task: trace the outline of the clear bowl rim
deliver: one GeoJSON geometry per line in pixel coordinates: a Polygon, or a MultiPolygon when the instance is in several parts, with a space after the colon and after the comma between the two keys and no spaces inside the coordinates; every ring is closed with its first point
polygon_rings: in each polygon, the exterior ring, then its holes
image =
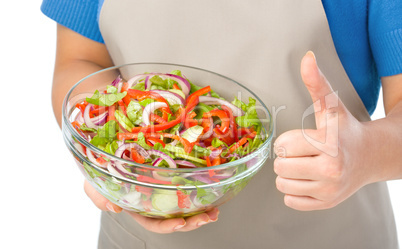
{"type": "MultiPolygon", "coordinates": [[[[193,69],[216,75],[238,85],[250,93],[259,103],[269,115],[269,125],[266,136],[267,137],[263,144],[256,150],[248,155],[235,161],[222,164],[215,166],[208,167],[208,170],[219,170],[242,164],[250,160],[267,148],[271,142],[274,132],[274,127],[271,113],[262,100],[251,90],[240,83],[228,77],[218,73],[208,70],[192,66],[171,63],[151,62],[138,62],[134,63],[128,63],[110,67],[102,69],[88,75],[81,79],[70,88],[63,101],[62,110],[62,129],[67,129],[72,136],[91,150],[101,154],[105,152],[90,143],[79,134],[73,127],[69,121],[66,111],[68,100],[71,94],[77,86],[87,79],[97,74],[107,71],[109,71],[128,66],[143,65],[149,64],[150,65],[158,65],[175,66],[185,68],[193,69]]],[[[158,167],[141,164],[121,158],[115,156],[111,154],[107,154],[111,159],[123,162],[139,168],[144,168],[150,170],[158,169],[158,167]]],[[[169,172],[192,173],[207,170],[204,168],[165,168],[162,170],[169,172]]],[[[143,182],[138,182],[134,180],[119,177],[111,174],[107,171],[89,161],[89,165],[97,170],[110,176],[126,182],[138,184],[143,182]]],[[[164,185],[154,185],[159,187],[164,185]]],[[[251,167],[245,171],[249,171],[251,167]]]]}

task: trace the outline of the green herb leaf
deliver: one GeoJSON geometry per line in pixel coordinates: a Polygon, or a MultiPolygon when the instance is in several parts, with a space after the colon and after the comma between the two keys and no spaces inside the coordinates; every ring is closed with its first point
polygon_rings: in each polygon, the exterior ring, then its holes
{"type": "Polygon", "coordinates": [[[100,94],[98,90],[96,90],[93,96],[90,98],[87,97],[86,100],[89,103],[100,106],[110,106],[114,104],[125,97],[127,93],[128,92],[118,93],[104,94],[100,94]]]}

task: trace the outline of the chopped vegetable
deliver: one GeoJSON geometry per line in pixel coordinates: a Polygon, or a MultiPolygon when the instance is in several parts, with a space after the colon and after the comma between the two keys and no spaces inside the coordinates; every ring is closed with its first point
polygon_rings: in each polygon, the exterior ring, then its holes
{"type": "MultiPolygon", "coordinates": [[[[149,210],[170,211],[209,204],[218,198],[215,193],[208,193],[197,185],[201,184],[218,182],[234,175],[233,171],[217,171],[212,167],[236,160],[258,149],[264,141],[261,131],[261,123],[256,112],[256,100],[249,97],[249,103],[244,103],[235,97],[232,103],[222,98],[212,90],[210,86],[201,87],[189,82],[178,70],[169,74],[157,73],[146,73],[134,76],[126,82],[119,76],[103,91],[96,90],[92,97],[86,99],[76,105],[77,115],[72,125],[77,132],[92,144],[105,152],[96,154],[81,144],[78,148],[91,162],[117,176],[147,183],[177,186],[177,191],[175,195],[168,194],[138,186],[135,187],[135,193],[128,191],[132,196],[132,203],[140,203],[149,210]],[[164,172],[162,168],[196,168],[207,167],[204,174],[189,174],[184,178],[175,173],[164,172]],[[139,168],[133,167],[126,163],[116,162],[108,158],[107,153],[138,164],[144,164],[159,169],[147,174],[139,168]],[[178,185],[189,185],[196,186],[198,191],[187,192],[181,189],[178,185]]],[[[113,184],[113,188],[121,188],[120,185],[113,184]]]]}

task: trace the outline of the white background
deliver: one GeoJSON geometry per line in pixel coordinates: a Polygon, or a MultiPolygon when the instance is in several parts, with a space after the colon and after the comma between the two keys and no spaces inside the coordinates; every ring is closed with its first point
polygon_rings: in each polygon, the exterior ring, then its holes
{"type": "MultiPolygon", "coordinates": [[[[0,121],[1,141],[1,158],[2,158],[0,178],[1,203],[0,208],[1,248],[96,248],[99,225],[99,212],[86,196],[83,190],[83,177],[77,168],[65,146],[59,129],[52,113],[50,95],[55,53],[55,23],[43,15],[40,11],[41,0],[32,0],[28,1],[8,1],[0,7],[1,37],[0,41],[1,77],[0,98],[1,108],[0,121]]],[[[401,181],[394,181],[389,183],[397,224],[402,232],[402,210],[401,181]]],[[[383,111],[381,107],[374,115],[374,119],[383,117],[383,111]]],[[[400,231],[398,238],[402,238],[400,231]]]]}

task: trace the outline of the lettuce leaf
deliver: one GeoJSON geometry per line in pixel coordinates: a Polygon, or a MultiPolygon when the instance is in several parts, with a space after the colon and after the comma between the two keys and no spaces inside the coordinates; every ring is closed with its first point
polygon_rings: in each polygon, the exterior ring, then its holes
{"type": "Polygon", "coordinates": [[[245,113],[245,115],[236,117],[236,122],[239,126],[244,127],[248,127],[255,126],[258,131],[261,124],[256,109],[256,100],[250,97],[249,99],[249,103],[247,104],[241,101],[236,98],[235,99],[232,103],[233,104],[242,109],[245,113]]]}
{"type": "Polygon", "coordinates": [[[138,125],[142,122],[142,118],[143,110],[140,103],[137,102],[132,100],[127,107],[127,111],[126,109],[127,115],[130,120],[134,125],[138,125]]]}
{"type": "Polygon", "coordinates": [[[130,131],[134,128],[134,124],[130,121],[130,119],[125,116],[124,113],[119,110],[115,110],[115,112],[114,114],[116,119],[123,128],[129,131],[130,131]]]}
{"type": "Polygon", "coordinates": [[[97,135],[93,137],[90,143],[99,148],[103,149],[106,147],[108,143],[112,143],[115,139],[116,138],[117,126],[117,122],[113,120],[111,120],[98,129],[98,131],[97,135]]]}
{"type": "Polygon", "coordinates": [[[145,149],[148,150],[152,149],[152,147],[147,144],[146,141],[144,134],[141,132],[137,134],[139,135],[138,136],[137,141],[134,142],[136,143],[145,149]]]}
{"type": "Polygon", "coordinates": [[[110,106],[114,104],[125,97],[127,93],[127,92],[120,93],[100,94],[98,90],[96,90],[91,98],[86,97],[86,101],[89,103],[100,106],[110,106]]]}

